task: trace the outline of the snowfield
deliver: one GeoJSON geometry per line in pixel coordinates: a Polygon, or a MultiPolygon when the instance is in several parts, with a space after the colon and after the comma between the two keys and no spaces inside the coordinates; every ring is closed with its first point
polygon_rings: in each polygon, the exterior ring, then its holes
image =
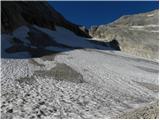
{"type": "MultiPolygon", "coordinates": [[[[80,49],[75,49],[67,50],[70,48],[64,48],[52,46],[46,47],[47,49],[60,52],[57,54],[52,54],[36,58],[30,58],[18,59],[10,57],[1,59],[1,118],[117,118],[126,113],[134,111],[151,104],[157,103],[158,99],[159,87],[158,77],[159,71],[158,66],[158,62],[150,61],[123,53],[119,51],[115,51],[110,48],[105,48],[99,45],[91,43],[85,38],[78,37],[71,32],[63,28],[57,27],[56,31],[33,26],[37,29],[47,34],[58,43],[72,47],[76,47],[80,49]]],[[[25,43],[28,29],[23,26],[18,33],[14,32],[13,36],[17,36],[20,40],[23,39],[25,43]],[[24,34],[19,34],[20,32],[24,34]]],[[[2,52],[5,52],[5,48],[11,45],[7,39],[10,39],[8,35],[2,35],[2,52]]],[[[158,117],[158,107],[157,111],[148,113],[147,116],[140,116],[142,118],[158,117]]],[[[20,52],[14,54],[22,54],[26,56],[26,52],[20,52]]],[[[6,53],[8,55],[14,55],[6,53]]],[[[134,116],[135,118],[139,116],[134,116]]]]}

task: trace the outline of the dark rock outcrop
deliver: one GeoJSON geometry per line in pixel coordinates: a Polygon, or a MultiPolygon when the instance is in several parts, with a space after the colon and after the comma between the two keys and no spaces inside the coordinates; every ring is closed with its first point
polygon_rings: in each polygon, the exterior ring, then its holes
{"type": "Polygon", "coordinates": [[[110,46],[116,50],[120,50],[119,44],[117,40],[115,39],[113,39],[110,43],[109,42],[110,46]]]}
{"type": "Polygon", "coordinates": [[[68,21],[59,13],[46,2],[38,1],[31,2],[21,1],[3,1],[1,2],[2,10],[2,19],[1,24],[2,22],[2,27],[1,31],[2,33],[11,32],[18,27],[22,25],[26,25],[28,26],[33,25],[37,25],[41,27],[49,28],[50,29],[54,29],[56,25],[64,27],[72,31],[76,34],[80,36],[86,37],[90,37],[88,33],[85,31],[80,29],[80,26],[72,23],[68,21]]]}

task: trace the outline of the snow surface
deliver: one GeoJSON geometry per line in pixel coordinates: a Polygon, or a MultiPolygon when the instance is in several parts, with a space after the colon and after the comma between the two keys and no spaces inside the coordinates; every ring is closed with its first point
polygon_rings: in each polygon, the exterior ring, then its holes
{"type": "MultiPolygon", "coordinates": [[[[38,58],[22,59],[2,59],[1,62],[2,78],[1,76],[2,98],[2,118],[30,118],[34,116],[36,119],[40,113],[40,118],[112,118],[120,115],[126,112],[131,111],[158,100],[158,63],[129,55],[117,51],[99,50],[95,48],[99,47],[104,48],[104,46],[96,45],[86,41],[88,38],[82,38],[77,36],[70,31],[60,27],[56,27],[56,31],[54,31],[36,26],[34,27],[49,35],[55,41],[59,43],[74,47],[82,47],[86,49],[66,50],[66,52],[63,48],[53,47],[47,47],[45,49],[62,51],[58,54],[55,54],[38,58]],[[75,83],[76,79],[71,81],[67,81],[69,74],[65,80],[61,80],[52,76],[54,76],[53,72],[59,64],[64,65],[64,69],[60,70],[60,77],[66,77],[63,73],[65,69],[69,70],[68,66],[83,77],[83,83],[75,83]],[[7,113],[11,108],[14,113],[7,113]]],[[[13,33],[15,37],[22,39],[28,35],[25,33],[29,30],[24,27],[13,33]],[[25,30],[25,32],[21,31],[25,30]]],[[[11,35],[3,35],[2,44],[4,50],[11,45],[10,43],[11,35]]],[[[55,71],[58,73],[59,70],[55,71]]]]}
{"type": "Polygon", "coordinates": [[[42,31],[47,34],[54,39],[55,39],[56,42],[70,46],[75,47],[86,47],[90,46],[88,47],[93,47],[93,45],[92,45],[83,38],[77,36],[72,32],[62,27],[56,27],[56,31],[48,30],[50,29],[43,28],[36,26],[34,27],[42,31]]]}
{"type": "MultiPolygon", "coordinates": [[[[87,38],[80,37],[76,35],[72,32],[69,30],[62,27],[60,27],[56,26],[56,31],[45,28],[39,27],[35,25],[33,25],[33,27],[45,33],[50,37],[52,38],[54,42],[61,43],[59,44],[65,45],[71,48],[95,48],[112,50],[112,48],[108,47],[110,46],[106,47],[99,45],[91,43],[90,41],[92,41],[91,39],[87,39],[87,38]]],[[[2,34],[2,38],[1,36],[2,42],[2,55],[6,57],[4,58],[22,58],[18,56],[24,56],[22,57],[26,58],[31,56],[29,52],[27,51],[23,52],[19,52],[11,54],[7,53],[5,50],[13,45],[12,40],[13,42],[13,38],[17,38],[18,40],[22,41],[24,46],[32,48],[37,48],[37,46],[31,44],[30,40],[26,38],[30,36],[28,36],[28,32],[30,32],[30,29],[26,26],[22,26],[18,28],[11,34],[2,34]]],[[[60,51],[58,52],[69,50],[69,48],[60,47],[52,46],[48,46],[44,49],[54,51],[60,51]]]]}
{"type": "Polygon", "coordinates": [[[7,48],[11,47],[12,46],[11,42],[12,36],[6,34],[2,34],[1,37],[1,49],[4,50],[7,48]]]}
{"type": "Polygon", "coordinates": [[[80,37],[76,35],[72,32],[69,30],[62,27],[60,27],[56,26],[56,31],[50,30],[45,28],[39,27],[35,25],[34,26],[34,27],[49,35],[51,37],[57,42],[59,43],[73,47],[77,47],[88,48],[95,48],[97,47],[106,48],[95,44],[92,44],[88,41],[86,40],[90,40],[82,37],[80,37]]]}
{"type": "Polygon", "coordinates": [[[25,38],[28,37],[28,32],[30,31],[28,27],[26,26],[22,26],[18,28],[13,32],[13,37],[15,37],[19,39],[25,43],[28,44],[30,44],[30,41],[27,39],[25,38]]]}
{"type": "Polygon", "coordinates": [[[30,54],[27,52],[23,52],[11,53],[13,54],[9,53],[8,53],[5,51],[6,49],[11,47],[12,45],[13,40],[12,42],[12,40],[13,38],[14,37],[8,34],[2,34],[1,37],[1,56],[4,57],[5,56],[7,58],[19,58],[19,56],[28,57],[30,57],[30,54]]]}

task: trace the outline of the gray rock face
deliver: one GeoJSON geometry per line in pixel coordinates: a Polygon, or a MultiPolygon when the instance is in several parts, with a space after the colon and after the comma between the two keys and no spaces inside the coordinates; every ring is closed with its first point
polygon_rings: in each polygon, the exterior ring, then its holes
{"type": "Polygon", "coordinates": [[[26,1],[12,2],[3,1],[1,2],[2,8],[2,33],[11,32],[17,28],[18,27],[23,25],[27,25],[29,26],[34,24],[39,26],[51,29],[54,29],[55,25],[61,26],[66,28],[72,31],[76,34],[80,36],[86,37],[90,37],[88,33],[80,29],[80,26],[72,23],[68,21],[59,13],[46,2],[36,2],[38,1],[32,2],[24,2],[26,1]]]}
{"type": "Polygon", "coordinates": [[[159,38],[158,37],[159,32],[158,30],[159,26],[158,21],[158,10],[157,10],[149,12],[140,14],[139,14],[124,16],[123,16],[114,22],[110,24],[106,25],[94,26],[90,28],[90,35],[97,38],[101,38],[104,41],[110,41],[114,39],[115,39],[120,43],[120,47],[122,51],[135,55],[146,58],[153,59],[158,59],[158,51],[159,47],[158,42],[159,38]]]}

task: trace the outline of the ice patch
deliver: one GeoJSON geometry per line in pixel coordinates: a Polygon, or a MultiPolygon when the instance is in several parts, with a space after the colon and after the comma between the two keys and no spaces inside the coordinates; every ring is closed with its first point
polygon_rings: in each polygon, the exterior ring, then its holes
{"type": "Polygon", "coordinates": [[[11,47],[12,46],[11,42],[12,36],[6,34],[2,34],[1,37],[1,50],[3,51],[7,48],[11,47]]]}
{"type": "Polygon", "coordinates": [[[27,39],[25,38],[28,37],[29,28],[25,26],[22,26],[18,28],[13,32],[13,37],[15,37],[19,39],[25,43],[30,44],[30,41],[27,39]]]}
{"type": "Polygon", "coordinates": [[[6,49],[11,47],[12,46],[11,39],[12,41],[12,36],[11,35],[3,34],[1,36],[1,56],[7,58],[19,58],[21,56],[26,57],[30,57],[30,54],[27,52],[23,52],[11,53],[13,54],[9,53],[8,53],[5,51],[6,49]]]}

